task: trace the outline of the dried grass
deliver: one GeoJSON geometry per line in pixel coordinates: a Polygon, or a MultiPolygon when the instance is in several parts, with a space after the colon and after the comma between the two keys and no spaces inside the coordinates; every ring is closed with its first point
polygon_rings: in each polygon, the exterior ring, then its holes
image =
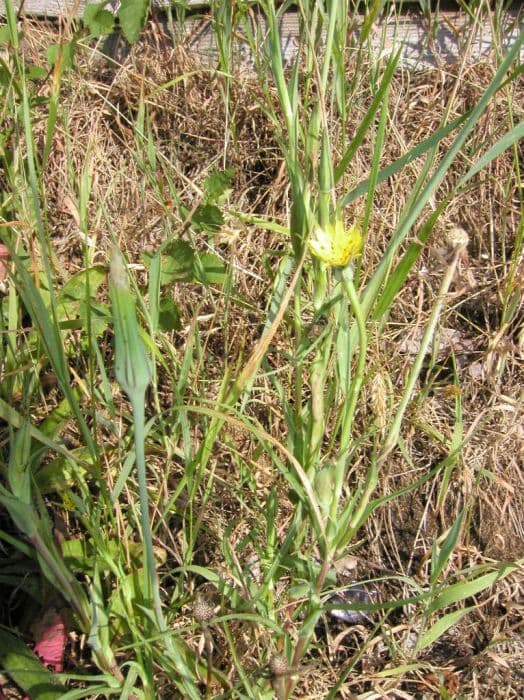
{"type": "MultiPolygon", "coordinates": [[[[454,470],[442,508],[437,509],[433,482],[386,505],[367,525],[359,553],[358,578],[395,571],[417,576],[422,586],[427,580],[427,563],[436,529],[444,532],[467,502],[473,505],[473,520],[451,567],[524,557],[523,489],[522,350],[516,338],[522,327],[522,316],[504,329],[499,324],[509,262],[520,217],[517,198],[500,185],[511,181],[512,155],[506,153],[475,179],[472,187],[449,206],[417,269],[395,304],[387,330],[375,339],[371,361],[375,373],[359,418],[363,427],[375,416],[382,420],[396,400],[417,343],[417,329],[424,325],[438,287],[440,237],[453,224],[466,228],[472,244],[455,283],[453,302],[441,325],[452,333],[447,348],[437,356],[438,381],[423,401],[413,404],[402,437],[415,469],[407,471],[405,462],[392,455],[377,491],[384,495],[431,469],[447,450],[424,426],[430,426],[449,439],[454,425],[452,352],[456,360],[468,442],[454,470]]],[[[161,50],[147,42],[133,50],[122,66],[115,68],[94,62],[87,51],[79,53],[76,67],[62,94],[63,121],[56,134],[45,180],[47,218],[54,233],[53,244],[65,277],[82,267],[82,245],[74,185],[88,157],[93,186],[89,217],[97,258],[105,262],[110,227],[131,259],[139,264],[143,248],[154,248],[169,235],[183,235],[184,222],[172,205],[160,171],[156,187],[144,180],[134,156],[134,136],[128,120],[136,116],[141,96],[145,95],[156,143],[168,166],[179,197],[191,209],[206,175],[225,161],[236,171],[231,199],[236,209],[286,221],[287,194],[281,159],[273,130],[256,101],[261,96],[254,80],[236,75],[231,102],[235,140],[224,140],[226,115],[217,76],[200,68],[182,47],[161,50]],[[189,76],[154,95],[155,88],[185,74],[189,76]],[[100,214],[100,201],[106,207],[109,225],[100,214]]],[[[414,623],[407,613],[366,645],[369,629],[327,629],[306,661],[296,696],[322,698],[354,657],[355,667],[339,694],[345,699],[367,691],[366,697],[436,697],[442,684],[451,696],[516,698],[524,695],[522,625],[522,579],[516,575],[497,589],[497,594],[481,599],[475,619],[469,616],[427,654],[428,670],[386,680],[375,674],[400,664],[414,623]]],[[[221,325],[222,304],[204,290],[182,284],[173,291],[187,326],[196,319],[210,365],[193,381],[206,383],[210,396],[215,395],[224,367],[248,349],[263,318],[272,279],[260,263],[272,268],[272,250],[283,246],[278,236],[230,221],[222,232],[216,249],[236,267],[235,284],[252,311],[231,309],[227,335],[221,325]]],[[[275,481],[248,437],[229,428],[217,456],[217,487],[205,515],[206,535],[198,545],[202,564],[222,570],[224,563],[220,550],[226,530],[231,547],[240,544],[246,523],[262,518],[257,506],[275,481]],[[238,453],[246,464],[257,463],[256,476],[240,475],[238,453]],[[238,490],[251,479],[257,498],[251,499],[238,490]]],[[[393,138],[387,140],[383,163],[388,163],[434,131],[451,99],[451,118],[474,104],[494,72],[489,64],[470,65],[456,90],[454,66],[419,73],[399,72],[391,88],[393,138]]],[[[379,188],[363,265],[366,278],[372,273],[419,170],[417,162],[379,188]]],[[[506,124],[507,96],[501,92],[496,105],[485,114],[465,152],[472,153],[506,124]]],[[[46,46],[57,38],[52,27],[25,23],[25,59],[41,65],[46,46]]],[[[285,444],[278,403],[260,379],[260,422],[285,444]]],[[[258,653],[239,622],[232,630],[246,673],[256,672],[258,653]]],[[[360,151],[351,168],[351,185],[367,176],[371,152],[360,151]]],[[[177,538],[172,527],[159,531],[159,543],[179,563],[177,538]]],[[[225,655],[215,661],[227,675],[234,673],[224,640],[215,640],[225,655]]],[[[182,467],[174,463],[165,478],[165,500],[182,467]]],[[[356,114],[364,111],[369,99],[364,85],[354,98],[356,114]]],[[[465,164],[457,162],[438,195],[448,190],[465,164]]],[[[353,478],[358,478],[365,459],[365,444],[356,459],[353,478]]],[[[278,528],[284,532],[291,505],[280,512],[278,528]]],[[[524,104],[524,85],[512,99],[514,105],[524,104]]],[[[172,339],[175,348],[184,344],[185,332],[172,339]]],[[[170,399],[170,387],[166,385],[166,406],[170,399]]],[[[262,649],[271,642],[261,638],[262,649]]]]}

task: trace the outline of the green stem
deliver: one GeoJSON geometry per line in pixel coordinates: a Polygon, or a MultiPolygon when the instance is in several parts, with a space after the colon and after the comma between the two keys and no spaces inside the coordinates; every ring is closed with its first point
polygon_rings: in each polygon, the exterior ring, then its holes
{"type": "Polygon", "coordinates": [[[158,583],[149,516],[149,500],[147,486],[145,456],[145,392],[141,397],[135,394],[131,399],[134,422],[135,453],[139,492],[141,528],[144,551],[144,572],[143,583],[144,603],[147,607],[152,601],[158,628],[165,632],[166,626],[162,611],[158,583]]]}
{"type": "Polygon", "coordinates": [[[419,350],[411,369],[401,400],[378,461],[379,467],[397,443],[403,418],[421,370],[428,349],[431,342],[450,286],[453,279],[460,256],[463,252],[463,248],[456,248],[447,269],[439,290],[437,298],[421,341],[419,350]]]}
{"type": "Polygon", "coordinates": [[[79,619],[81,629],[85,632],[88,632],[90,624],[88,609],[88,605],[83,591],[78,582],[61,562],[60,557],[57,553],[52,553],[49,549],[40,533],[37,533],[29,538],[31,543],[54,576],[56,580],[57,587],[63,596],[71,605],[75,611],[79,619]]]}
{"type": "Polygon", "coordinates": [[[364,377],[365,369],[367,345],[367,334],[364,315],[362,307],[353,283],[352,270],[346,267],[342,272],[342,282],[344,290],[348,297],[355,319],[358,333],[359,351],[356,372],[349,386],[348,396],[341,429],[341,433],[339,455],[339,460],[345,460],[348,452],[351,436],[351,431],[358,398],[360,393],[364,377]]]}

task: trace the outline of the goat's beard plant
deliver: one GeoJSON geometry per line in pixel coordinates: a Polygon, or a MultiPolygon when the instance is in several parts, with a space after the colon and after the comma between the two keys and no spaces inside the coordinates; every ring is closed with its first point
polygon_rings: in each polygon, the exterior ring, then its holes
{"type": "MultiPolygon", "coordinates": [[[[300,465],[299,477],[302,487],[290,532],[294,533],[293,543],[282,546],[319,552],[320,566],[312,568],[303,618],[297,638],[277,641],[278,652],[283,649],[293,668],[298,666],[309,644],[322,611],[321,595],[333,563],[349,551],[353,539],[383,499],[373,499],[382,466],[398,443],[402,422],[435,332],[453,276],[467,241],[450,241],[448,262],[420,347],[414,359],[397,406],[387,424],[367,426],[365,434],[355,435],[362,386],[374,372],[367,365],[368,334],[385,318],[445,206],[475,172],[474,166],[419,229],[418,242],[410,245],[400,261],[396,260],[406,237],[433,196],[519,50],[514,46],[493,82],[471,114],[448,126],[446,113],[441,128],[416,149],[427,158],[380,261],[372,274],[362,269],[377,184],[406,165],[409,153],[384,171],[379,168],[389,117],[388,96],[399,55],[394,55],[377,71],[371,103],[348,144],[345,139],[351,116],[351,82],[347,78],[345,61],[350,49],[356,57],[356,71],[362,63],[371,29],[380,11],[381,2],[370,7],[358,39],[350,46],[349,3],[336,1],[316,2],[301,0],[297,3],[301,28],[298,54],[284,70],[279,23],[286,5],[277,11],[274,2],[261,2],[265,26],[247,12],[237,16],[254,54],[257,76],[265,98],[265,108],[279,138],[288,173],[290,197],[289,234],[296,272],[288,287],[295,347],[293,389],[285,411],[295,464],[300,465]],[[369,180],[343,195],[337,194],[349,174],[353,157],[369,135],[372,141],[369,180]],[[353,456],[364,437],[370,445],[368,471],[350,487],[348,480],[353,456]],[[311,360],[306,365],[304,347],[309,346],[304,320],[312,305],[315,318],[324,320],[321,335],[309,343],[311,360]],[[454,142],[437,166],[437,150],[441,140],[458,127],[454,142]],[[360,195],[365,197],[358,216],[345,218],[344,212],[360,195]],[[335,163],[335,152],[343,154],[335,163]],[[326,393],[332,398],[326,407],[326,393]]],[[[294,682],[290,679],[280,686],[279,696],[288,697],[294,682]]]]}

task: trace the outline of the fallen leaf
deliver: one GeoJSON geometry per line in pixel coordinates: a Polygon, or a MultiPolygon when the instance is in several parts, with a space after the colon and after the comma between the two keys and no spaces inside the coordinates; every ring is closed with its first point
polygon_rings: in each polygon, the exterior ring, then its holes
{"type": "Polygon", "coordinates": [[[33,632],[35,640],[34,652],[40,657],[43,663],[59,674],[63,669],[65,648],[67,643],[67,632],[64,620],[60,613],[52,608],[45,612],[42,618],[33,624],[33,632]]]}

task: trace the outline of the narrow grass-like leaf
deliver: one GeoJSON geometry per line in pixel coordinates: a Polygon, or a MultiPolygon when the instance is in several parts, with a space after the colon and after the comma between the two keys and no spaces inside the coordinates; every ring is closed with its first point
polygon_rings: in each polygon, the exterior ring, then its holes
{"type": "Polygon", "coordinates": [[[362,305],[365,316],[369,313],[378,295],[384,279],[390,267],[393,257],[418,217],[444,178],[449,168],[465,143],[468,136],[476,126],[481,115],[485,110],[493,96],[497,91],[508,69],[518,55],[524,36],[524,29],[519,37],[508,51],[496,74],[471,112],[452,144],[442,158],[436,170],[418,196],[411,202],[409,207],[403,214],[399,225],[379,264],[367,286],[362,298],[362,305]]]}
{"type": "MultiPolygon", "coordinates": [[[[389,58],[379,89],[375,95],[364,117],[360,123],[354,136],[335,169],[334,174],[335,184],[339,181],[347,169],[364,140],[365,135],[373,122],[378,111],[383,103],[386,94],[390,86],[400,55],[400,51],[389,58]]],[[[346,206],[349,202],[348,198],[351,192],[342,199],[341,207],[346,206]]],[[[365,181],[362,194],[367,191],[369,181],[365,181]]],[[[390,177],[392,173],[388,173],[383,179],[390,177]]],[[[378,181],[381,181],[380,174],[378,181]]],[[[399,167],[404,167],[405,163],[399,167]]]]}
{"type": "Polygon", "coordinates": [[[362,223],[362,230],[365,241],[368,230],[369,224],[374,206],[376,188],[377,186],[380,163],[384,142],[388,117],[389,97],[389,90],[386,88],[383,98],[376,138],[373,147],[373,155],[369,182],[369,186],[366,198],[364,215],[362,223]]]}
{"type": "Polygon", "coordinates": [[[51,89],[51,93],[49,99],[49,103],[44,150],[42,157],[42,169],[45,168],[51,150],[58,114],[58,110],[61,88],[61,82],[63,70],[68,67],[66,54],[73,55],[77,39],[73,38],[71,42],[59,45],[58,50],[57,59],[53,66],[51,89]]]}
{"type": "Polygon", "coordinates": [[[417,236],[417,242],[411,243],[399,262],[388,278],[387,282],[377,299],[377,303],[373,311],[372,318],[378,321],[387,312],[406,280],[410,272],[422,251],[424,246],[440,217],[448,205],[448,201],[446,198],[436,209],[422,226],[417,236]]]}
{"type": "Polygon", "coordinates": [[[500,156],[506,150],[523,139],[524,139],[524,119],[505,134],[483,155],[477,161],[459,181],[457,187],[461,187],[485,167],[494,159],[500,156]]]}
{"type": "Polygon", "coordinates": [[[422,634],[418,639],[415,648],[415,652],[420,652],[435,642],[449,629],[460,621],[464,617],[475,608],[472,606],[445,614],[434,623],[431,628],[422,634]]]}
{"type": "MultiPolygon", "coordinates": [[[[431,585],[435,585],[441,573],[448,562],[458,540],[466,511],[462,510],[445,538],[441,548],[435,550],[435,555],[432,559],[431,576],[431,585]]],[[[438,548],[436,544],[434,548],[438,548]]]]}
{"type": "Polygon", "coordinates": [[[10,443],[8,473],[8,479],[10,488],[13,495],[24,503],[31,504],[31,482],[32,476],[29,463],[30,459],[30,449],[31,445],[29,421],[25,420],[20,428],[11,439],[10,443]]]}
{"type": "MultiPolygon", "coordinates": [[[[429,151],[433,149],[445,138],[461,125],[465,122],[470,113],[470,111],[442,127],[426,139],[422,141],[407,153],[399,158],[378,172],[377,183],[385,182],[391,177],[402,170],[408,165],[429,151]]],[[[340,207],[345,207],[360,197],[366,194],[369,186],[369,179],[366,179],[353,189],[343,196],[340,202],[340,207]]]]}
{"type": "Polygon", "coordinates": [[[434,600],[429,607],[427,613],[431,614],[443,608],[473,596],[489,588],[498,581],[503,579],[519,567],[515,564],[504,564],[497,570],[472,579],[447,586],[434,600]]]}
{"type": "Polygon", "coordinates": [[[464,442],[464,434],[463,436],[464,423],[462,405],[462,399],[456,364],[454,362],[454,385],[457,391],[455,399],[455,419],[449,452],[448,459],[444,467],[442,478],[437,499],[437,508],[443,507],[450,483],[453,470],[458,461],[464,442]]]}

